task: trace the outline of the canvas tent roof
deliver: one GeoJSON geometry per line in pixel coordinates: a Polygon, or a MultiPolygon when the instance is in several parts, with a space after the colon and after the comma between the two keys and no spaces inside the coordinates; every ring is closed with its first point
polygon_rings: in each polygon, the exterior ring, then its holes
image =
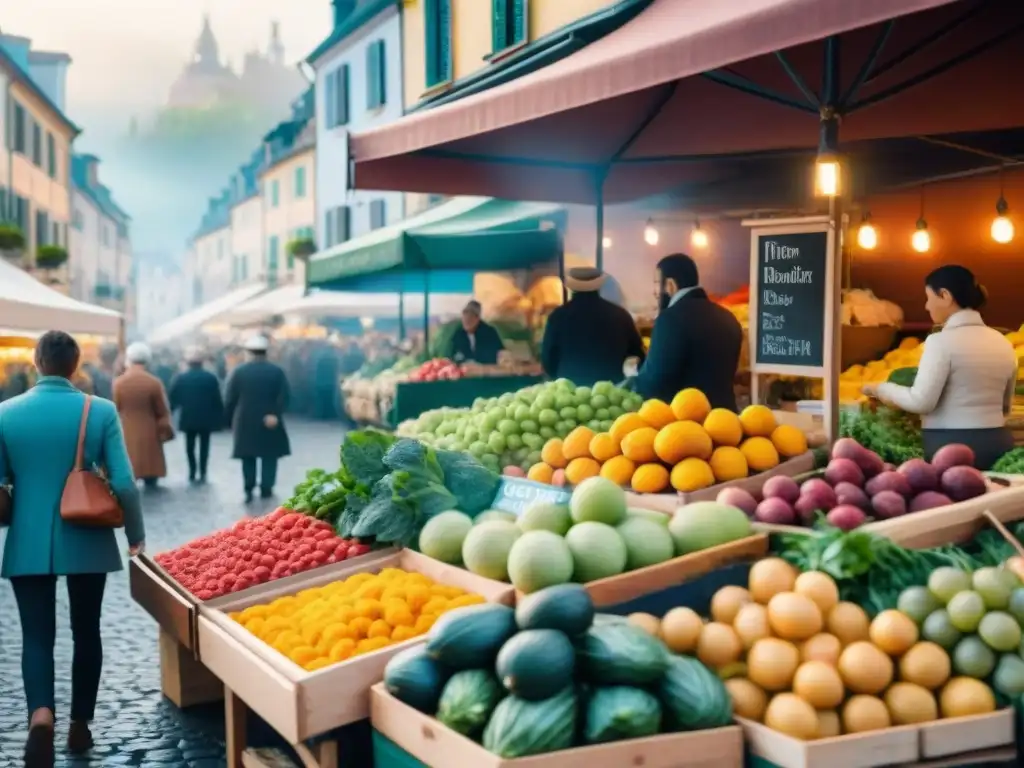
{"type": "Polygon", "coordinates": [[[121,330],[122,315],[116,311],[78,301],[46,286],[26,272],[4,260],[0,259],[0,325],[7,331],[37,335],[48,330],[61,330],[65,332],[117,336],[121,330]]]}

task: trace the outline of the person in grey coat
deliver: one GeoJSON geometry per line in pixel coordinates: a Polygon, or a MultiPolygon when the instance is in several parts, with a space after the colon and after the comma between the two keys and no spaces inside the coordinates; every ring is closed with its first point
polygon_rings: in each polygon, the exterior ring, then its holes
{"type": "Polygon", "coordinates": [[[257,483],[257,464],[260,464],[259,485],[262,498],[271,498],[276,480],[278,459],[290,455],[290,445],[283,418],[289,399],[289,387],[284,371],[277,365],[267,360],[268,340],[263,336],[254,336],[245,344],[250,359],[231,374],[226,386],[225,411],[227,422],[232,426],[234,438],[233,458],[241,459],[246,503],[251,502],[257,483]]]}

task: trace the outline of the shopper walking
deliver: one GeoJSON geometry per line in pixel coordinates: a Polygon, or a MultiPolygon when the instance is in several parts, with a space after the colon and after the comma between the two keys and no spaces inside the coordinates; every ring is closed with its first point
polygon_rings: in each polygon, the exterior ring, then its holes
{"type": "Polygon", "coordinates": [[[290,445],[283,418],[289,399],[289,387],[284,371],[277,365],[267,360],[268,340],[262,336],[256,336],[248,340],[246,347],[250,359],[235,370],[227,383],[225,405],[227,420],[232,425],[234,437],[233,457],[241,460],[246,503],[251,502],[258,481],[262,498],[271,498],[275,484],[278,460],[290,454],[290,445]]]}
{"type": "Polygon", "coordinates": [[[125,439],[135,476],[143,480],[148,489],[155,489],[159,479],[166,476],[166,465],[162,444],[174,437],[165,389],[160,380],[146,370],[152,358],[149,346],[137,341],[126,349],[127,370],[115,380],[113,389],[114,401],[122,420],[125,439]]]}
{"type": "Polygon", "coordinates": [[[178,429],[185,435],[185,447],[189,470],[189,483],[206,483],[211,433],[222,428],[225,419],[220,386],[217,376],[203,367],[203,354],[194,348],[187,351],[186,360],[188,367],[186,371],[177,375],[172,381],[169,393],[170,409],[172,413],[178,412],[178,429]],[[198,444],[198,461],[195,453],[198,444]]]}
{"type": "MultiPolygon", "coordinates": [[[[40,379],[31,390],[0,405],[0,483],[13,485],[13,507],[3,555],[2,577],[10,579],[18,606],[22,630],[22,675],[31,725],[24,756],[26,768],[52,768],[54,761],[56,586],[58,577],[66,577],[74,651],[71,674],[72,692],[68,748],[74,754],[86,753],[93,745],[89,724],[93,719],[103,659],[100,618],[106,576],[123,568],[113,528],[78,527],[60,517],[61,498],[70,471],[74,465],[86,396],[74,388],[70,380],[78,366],[81,351],[73,338],[64,332],[50,331],[40,338],[34,354],[40,379]]],[[[84,432],[83,467],[101,467],[124,513],[125,531],[132,556],[142,550],[145,536],[139,497],[115,406],[107,400],[92,397],[84,432]]]]}

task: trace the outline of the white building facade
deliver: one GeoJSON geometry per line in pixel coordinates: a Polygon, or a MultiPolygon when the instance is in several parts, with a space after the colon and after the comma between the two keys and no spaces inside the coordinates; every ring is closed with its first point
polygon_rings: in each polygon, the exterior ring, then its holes
{"type": "Polygon", "coordinates": [[[315,72],[316,112],[316,245],[322,250],[382,226],[401,220],[405,214],[404,195],[399,192],[379,192],[349,189],[348,133],[364,131],[400,118],[403,113],[401,29],[400,11],[394,0],[333,0],[334,28],[330,36],[306,59],[315,72]]]}
{"type": "Polygon", "coordinates": [[[165,264],[155,263],[155,259],[139,263],[136,276],[137,288],[137,335],[144,337],[158,327],[184,314],[191,306],[190,293],[185,274],[181,271],[165,264]]]}

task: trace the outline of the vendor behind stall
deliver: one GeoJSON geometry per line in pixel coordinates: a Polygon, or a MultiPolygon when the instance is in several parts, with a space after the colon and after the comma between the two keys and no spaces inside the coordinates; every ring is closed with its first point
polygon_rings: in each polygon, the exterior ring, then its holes
{"type": "Polygon", "coordinates": [[[930,459],[940,447],[950,444],[966,444],[974,451],[976,468],[987,470],[1001,455],[1014,447],[1013,437],[1005,422],[1013,399],[1018,366],[1013,346],[1002,334],[986,325],[979,312],[986,302],[987,294],[970,270],[960,265],[946,265],[933,270],[925,279],[926,308],[934,324],[942,326],[942,330],[928,337],[912,386],[902,386],[889,382],[865,385],[864,393],[902,410],[922,416],[922,436],[926,458],[930,459]]]}
{"type": "Polygon", "coordinates": [[[580,386],[590,386],[599,381],[620,381],[624,362],[629,357],[644,358],[643,343],[632,317],[624,308],[602,297],[600,293],[607,277],[599,270],[588,267],[571,268],[565,278],[566,287],[573,293],[568,303],[555,309],[548,318],[544,334],[541,357],[545,373],[552,378],[566,378],[580,386]]]}
{"type": "Polygon", "coordinates": [[[446,356],[451,360],[458,363],[473,361],[483,365],[493,365],[497,363],[498,353],[504,349],[504,345],[496,329],[481,319],[482,308],[479,302],[470,300],[462,311],[462,327],[456,330],[451,341],[451,347],[446,356]]]}
{"type": "Polygon", "coordinates": [[[713,407],[736,410],[734,379],[738,368],[743,336],[742,327],[732,312],[710,300],[704,289],[700,286],[697,266],[689,256],[679,253],[664,257],[657,265],[657,288],[660,311],[653,328],[647,359],[636,375],[635,388],[645,398],[657,398],[669,403],[684,388],[697,388],[705,394],[713,407]]]}

